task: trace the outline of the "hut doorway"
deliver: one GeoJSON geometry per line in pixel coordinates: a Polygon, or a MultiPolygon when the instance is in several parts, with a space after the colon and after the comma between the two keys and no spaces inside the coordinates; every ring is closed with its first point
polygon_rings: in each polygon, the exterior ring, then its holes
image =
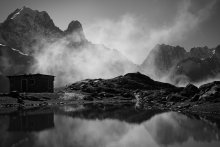
{"type": "Polygon", "coordinates": [[[28,82],[27,79],[22,79],[21,83],[22,89],[22,91],[27,91],[28,86],[28,82]]]}

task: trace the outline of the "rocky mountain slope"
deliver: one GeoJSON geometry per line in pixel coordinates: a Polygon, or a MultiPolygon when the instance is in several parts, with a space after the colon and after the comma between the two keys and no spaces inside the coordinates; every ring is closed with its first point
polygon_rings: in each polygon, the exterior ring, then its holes
{"type": "MultiPolygon", "coordinates": [[[[66,30],[62,30],[55,26],[54,22],[50,17],[47,12],[43,11],[42,12],[25,7],[13,11],[1,25],[0,23],[0,36],[1,52],[12,52],[19,53],[17,58],[15,58],[16,62],[9,61],[11,66],[7,66],[7,62],[2,62],[1,65],[5,67],[0,69],[1,76],[7,76],[8,74],[12,75],[20,73],[20,71],[27,72],[36,72],[55,75],[58,82],[67,81],[62,79],[66,76],[62,77],[64,70],[70,75],[73,75],[69,79],[81,80],[88,77],[87,71],[82,69],[91,68],[92,71],[97,72],[97,76],[102,75],[112,75],[114,76],[126,73],[131,70],[135,70],[136,66],[129,60],[119,52],[116,50],[107,48],[105,46],[93,44],[87,40],[84,34],[82,25],[78,20],[71,21],[66,30]],[[26,64],[29,60],[29,58],[34,58],[32,64],[26,64]],[[41,66],[41,62],[48,63],[45,68],[41,66]],[[19,65],[25,66],[25,69],[21,68],[16,68],[19,65]],[[100,60],[100,63],[95,65],[90,65],[97,62],[100,60]],[[51,64],[56,62],[60,64],[51,64]],[[47,61],[41,60],[43,59],[47,59],[47,61]],[[79,58],[80,60],[74,61],[79,58]],[[68,63],[68,69],[66,69],[68,63]],[[64,57],[66,58],[59,58],[64,57]]],[[[5,53],[0,54],[1,60],[11,60],[11,55],[5,53]]]]}
{"type": "Polygon", "coordinates": [[[199,88],[189,83],[186,87],[177,87],[167,83],[158,82],[153,80],[147,76],[140,73],[128,73],[128,74],[111,79],[89,79],[77,82],[69,85],[59,90],[59,92],[70,93],[75,95],[69,95],[69,99],[80,99],[93,101],[94,100],[112,100],[116,101],[125,100],[136,100],[136,108],[144,108],[159,107],[165,109],[172,109],[174,110],[190,108],[194,107],[194,105],[210,103],[220,103],[220,82],[216,81],[200,86],[199,88]]]}
{"type": "Polygon", "coordinates": [[[179,46],[174,47],[169,45],[162,44],[160,45],[156,45],[150,52],[146,58],[143,62],[140,67],[143,72],[148,74],[149,73],[150,73],[150,75],[158,77],[169,74],[169,73],[176,64],[181,60],[185,58],[187,53],[184,48],[183,48],[179,46]],[[149,68],[150,69],[154,69],[153,70],[149,72],[149,68]]]}
{"type": "Polygon", "coordinates": [[[17,9],[9,15],[5,21],[0,25],[0,43],[3,44],[7,45],[13,48],[15,48],[25,53],[31,53],[31,47],[38,43],[40,40],[41,42],[41,37],[48,39],[56,38],[62,36],[62,32],[59,28],[55,26],[52,20],[47,13],[48,12],[42,12],[31,10],[30,8],[24,7],[20,9],[17,9]]]}
{"type": "MultiPolygon", "coordinates": [[[[63,31],[57,27],[55,25],[53,21],[45,10],[41,12],[36,10],[33,10],[27,7],[24,7],[20,9],[17,9],[9,15],[5,21],[0,25],[0,43],[17,49],[23,52],[23,53],[30,54],[34,53],[36,49],[39,50],[43,44],[43,43],[47,42],[48,43],[52,43],[64,37],[66,37],[73,34],[80,38],[76,41],[78,42],[83,43],[87,41],[83,32],[83,30],[82,26],[80,22],[76,20],[70,22],[67,29],[63,31]]],[[[73,44],[77,42],[74,40],[68,39],[69,43],[73,44]]]]}
{"type": "Polygon", "coordinates": [[[87,40],[83,30],[82,24],[78,20],[71,21],[66,30],[62,30],[55,26],[53,21],[46,11],[41,12],[25,7],[13,11],[1,25],[0,23],[0,44],[1,52],[0,57],[1,61],[0,76],[6,76],[9,74],[15,74],[29,72],[37,72],[56,75],[57,83],[62,83],[61,86],[68,81],[75,81],[90,78],[110,78],[130,72],[140,71],[148,75],[154,79],[162,79],[165,77],[170,83],[177,84],[186,84],[190,82],[196,83],[211,78],[215,78],[219,75],[220,69],[220,46],[210,50],[208,47],[196,47],[187,52],[183,47],[177,46],[176,47],[164,44],[158,45],[151,51],[144,62],[138,67],[116,50],[108,48],[102,45],[93,44],[87,40]],[[87,72],[91,70],[91,74],[87,72]],[[64,74],[64,71],[69,74],[64,74]]]}
{"type": "Polygon", "coordinates": [[[130,73],[123,76],[121,76],[111,79],[89,79],[77,82],[66,87],[61,91],[64,92],[78,92],[82,94],[85,94],[85,99],[97,99],[114,98],[118,99],[118,97],[121,97],[121,99],[134,99],[134,93],[139,91],[137,90],[153,90],[170,89],[175,90],[179,89],[172,85],[167,83],[163,83],[155,81],[148,77],[140,73],[130,73]]]}
{"type": "MultiPolygon", "coordinates": [[[[176,76],[177,77],[183,75],[185,76],[187,82],[191,82],[195,83],[199,82],[213,79],[217,79],[219,78],[220,68],[220,53],[219,55],[220,50],[220,46],[215,47],[217,48],[211,49],[205,49],[207,50],[205,54],[201,48],[198,52],[204,54],[199,56],[201,57],[195,56],[194,57],[190,50],[190,56],[185,58],[185,59],[180,61],[175,67],[175,69],[172,76],[175,77],[176,76]]],[[[182,79],[178,79],[173,78],[176,80],[174,82],[176,83],[181,82],[182,79]]]]}
{"type": "Polygon", "coordinates": [[[200,47],[192,48],[188,53],[184,48],[177,46],[176,47],[162,44],[161,45],[157,45],[149,54],[145,61],[142,63],[141,67],[141,71],[149,75],[151,75],[155,77],[153,78],[159,79],[165,77],[172,83],[175,84],[186,84],[190,82],[196,83],[210,79],[217,78],[220,72],[220,61],[219,50],[220,46],[215,47],[217,48],[210,49],[207,47],[200,47]]]}
{"type": "Polygon", "coordinates": [[[0,44],[0,84],[0,91],[3,92],[7,92],[9,85],[8,80],[5,75],[19,74],[23,74],[27,72],[29,67],[33,64],[34,60],[34,58],[26,54],[25,54],[18,50],[5,45],[0,44]]]}

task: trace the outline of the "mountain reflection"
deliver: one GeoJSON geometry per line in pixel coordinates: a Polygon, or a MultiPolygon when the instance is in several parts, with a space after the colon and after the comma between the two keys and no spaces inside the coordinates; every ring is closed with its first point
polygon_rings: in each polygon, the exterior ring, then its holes
{"type": "Polygon", "coordinates": [[[30,115],[24,118],[13,116],[12,118],[5,116],[4,118],[0,117],[0,133],[5,135],[0,135],[0,146],[9,147],[9,146],[24,147],[28,147],[32,146],[37,147],[97,147],[147,147],[170,146],[190,146],[194,147],[199,146],[199,147],[206,146],[219,146],[220,131],[217,124],[202,120],[198,117],[191,117],[175,112],[162,112],[158,110],[154,110],[138,111],[129,105],[96,105],[70,105],[54,108],[54,114],[50,115],[48,114],[30,115]],[[37,123],[41,126],[45,123],[45,126],[41,127],[41,130],[39,127],[33,128],[37,123]],[[32,126],[28,126],[32,123],[32,126]]]}
{"type": "Polygon", "coordinates": [[[9,126],[8,131],[16,132],[17,131],[27,132],[36,131],[40,131],[46,129],[48,129],[54,127],[54,117],[53,113],[45,113],[41,114],[37,114],[17,116],[13,116],[13,115],[9,117],[9,126]]]}
{"type": "Polygon", "coordinates": [[[54,115],[52,111],[47,109],[42,112],[38,110],[34,111],[20,111],[6,115],[0,116],[0,147],[22,146],[23,147],[27,146],[28,147],[33,146],[33,143],[36,137],[35,138],[35,133],[48,129],[52,129],[54,126],[54,115]]]}
{"type": "Polygon", "coordinates": [[[188,117],[184,115],[174,112],[170,112],[168,113],[164,113],[160,115],[153,117],[150,121],[143,123],[146,129],[151,135],[158,144],[164,145],[168,145],[176,143],[181,143],[181,144],[189,140],[189,139],[193,139],[194,141],[207,142],[215,141],[219,141],[220,134],[220,130],[217,128],[216,124],[212,124],[209,122],[202,121],[197,119],[191,119],[188,117]]]}
{"type": "Polygon", "coordinates": [[[160,146],[166,146],[170,145],[179,146],[177,145],[186,146],[190,146],[190,144],[193,146],[207,146],[210,142],[212,146],[220,146],[219,140],[220,132],[216,125],[200,120],[196,119],[192,119],[184,115],[174,112],[168,112],[164,113],[158,114],[141,123],[131,123],[129,122],[111,118],[99,119],[89,119],[74,117],[73,118],[61,115],[55,115],[55,123],[56,129],[42,132],[37,135],[37,146],[54,146],[56,147],[63,146],[67,147],[71,146],[82,147],[126,147],[136,147],[134,146],[142,147],[151,146],[149,147],[160,146]]]}
{"type": "Polygon", "coordinates": [[[149,110],[136,110],[134,106],[134,103],[118,104],[110,104],[94,103],[94,104],[74,105],[68,105],[60,107],[59,108],[56,112],[58,114],[74,117],[86,119],[101,119],[99,120],[106,119],[115,119],[128,122],[129,123],[141,123],[149,119],[155,115],[163,112],[162,110],[156,109],[158,110],[153,109],[149,110]]]}

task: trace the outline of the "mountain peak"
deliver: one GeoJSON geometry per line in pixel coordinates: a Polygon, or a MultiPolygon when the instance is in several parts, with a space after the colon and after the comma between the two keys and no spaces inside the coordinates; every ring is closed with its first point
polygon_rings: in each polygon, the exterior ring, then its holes
{"type": "Polygon", "coordinates": [[[68,28],[64,31],[68,34],[69,34],[75,31],[83,31],[82,26],[82,25],[78,20],[74,20],[72,21],[71,21],[69,25],[68,24],[68,28]]]}
{"type": "Polygon", "coordinates": [[[63,32],[57,27],[55,25],[53,21],[50,17],[46,11],[43,11],[33,10],[30,8],[24,6],[23,8],[17,9],[9,15],[5,21],[1,24],[0,29],[0,42],[9,46],[20,50],[26,53],[30,53],[27,51],[25,51],[30,49],[35,42],[36,45],[36,43],[41,40],[35,37],[37,36],[41,36],[38,38],[55,38],[61,36],[62,36],[63,32]]]}
{"type": "Polygon", "coordinates": [[[6,22],[12,22],[10,21],[19,22],[24,22],[26,19],[26,22],[29,22],[40,21],[48,22],[52,23],[53,26],[54,24],[52,20],[46,11],[31,10],[33,9],[30,8],[25,6],[19,9],[17,9],[13,12],[7,17],[6,22]]]}
{"type": "Polygon", "coordinates": [[[22,8],[18,9],[17,9],[8,16],[7,20],[13,20],[18,18],[16,17],[21,17],[25,14],[28,14],[33,16],[37,11],[38,13],[38,11],[30,9],[30,8],[23,6],[22,8]]]}
{"type": "Polygon", "coordinates": [[[71,38],[72,40],[72,36],[75,36],[73,40],[79,42],[85,41],[86,40],[83,30],[82,25],[78,20],[75,20],[71,21],[69,25],[68,24],[68,28],[64,31],[64,34],[71,38]]]}

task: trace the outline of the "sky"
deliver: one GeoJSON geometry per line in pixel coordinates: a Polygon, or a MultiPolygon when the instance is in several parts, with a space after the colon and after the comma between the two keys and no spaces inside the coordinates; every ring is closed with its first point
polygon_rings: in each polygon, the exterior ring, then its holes
{"type": "Polygon", "coordinates": [[[189,49],[193,47],[200,46],[216,47],[220,42],[220,21],[219,17],[220,11],[220,0],[0,0],[0,22],[3,22],[9,14],[17,8],[21,8],[25,6],[29,7],[34,10],[47,11],[50,16],[53,20],[56,26],[63,30],[67,28],[68,24],[73,20],[79,20],[82,24],[87,38],[93,42],[103,44],[111,48],[119,48],[122,53],[136,63],[142,62],[148,52],[152,48],[158,43],[164,43],[172,45],[179,45],[189,49]],[[144,51],[146,52],[142,57],[141,53],[144,51]]]}

